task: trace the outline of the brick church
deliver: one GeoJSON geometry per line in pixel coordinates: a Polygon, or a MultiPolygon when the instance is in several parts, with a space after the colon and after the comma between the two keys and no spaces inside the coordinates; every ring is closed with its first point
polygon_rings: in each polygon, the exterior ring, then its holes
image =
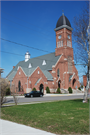
{"type": "Polygon", "coordinates": [[[75,89],[79,87],[80,85],[79,81],[78,72],[74,64],[73,50],[72,45],[72,30],[73,30],[69,21],[65,15],[63,13],[62,15],[58,20],[56,26],[56,27],[54,30],[56,34],[56,45],[55,52],[41,56],[33,58],[30,58],[30,56],[29,52],[26,52],[24,61],[20,61],[16,66],[13,66],[13,68],[9,74],[8,73],[7,78],[10,82],[10,84],[14,84],[16,89],[18,89],[18,92],[20,92],[22,88],[25,93],[30,92],[34,87],[38,90],[40,90],[44,92],[44,94],[47,86],[49,87],[51,92],[55,92],[55,91],[58,87],[61,89],[67,90],[70,86],[73,89],[75,89]]]}

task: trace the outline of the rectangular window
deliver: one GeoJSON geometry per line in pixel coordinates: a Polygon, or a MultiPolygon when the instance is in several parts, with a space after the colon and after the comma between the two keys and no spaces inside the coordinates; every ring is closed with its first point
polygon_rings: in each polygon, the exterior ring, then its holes
{"type": "Polygon", "coordinates": [[[67,46],[70,47],[71,47],[71,42],[67,40],[67,46]]]}
{"type": "Polygon", "coordinates": [[[61,47],[63,47],[63,41],[61,41],[61,47]]]}
{"type": "Polygon", "coordinates": [[[57,48],[62,47],[63,47],[63,41],[59,41],[58,43],[57,41],[57,48]]]}
{"type": "Polygon", "coordinates": [[[59,42],[57,42],[57,48],[59,48],[59,42]]]}
{"type": "Polygon", "coordinates": [[[70,55],[68,58],[68,72],[72,72],[72,57],[70,55]]]}

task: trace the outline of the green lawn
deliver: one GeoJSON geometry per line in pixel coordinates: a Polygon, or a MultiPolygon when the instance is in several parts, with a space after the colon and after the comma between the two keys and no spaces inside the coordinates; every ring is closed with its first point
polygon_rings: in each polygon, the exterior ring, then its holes
{"type": "Polygon", "coordinates": [[[5,107],[1,109],[1,117],[2,119],[6,119],[12,121],[26,125],[44,130],[54,133],[59,134],[88,134],[89,132],[89,103],[82,103],[82,100],[81,99],[77,100],[73,100],[61,101],[44,103],[25,105],[21,105],[9,107],[5,107]]]}

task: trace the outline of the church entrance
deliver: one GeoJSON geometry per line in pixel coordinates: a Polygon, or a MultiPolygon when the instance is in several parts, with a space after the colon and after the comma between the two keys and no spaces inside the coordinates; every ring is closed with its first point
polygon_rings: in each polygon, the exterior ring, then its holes
{"type": "Polygon", "coordinates": [[[59,79],[58,84],[58,88],[60,88],[60,85],[61,81],[59,79]]]}
{"type": "Polygon", "coordinates": [[[21,83],[19,79],[18,86],[18,91],[20,92],[21,87],[21,83]]]}
{"type": "Polygon", "coordinates": [[[77,79],[73,79],[72,84],[73,88],[75,88],[76,80],[77,79]]]}
{"type": "Polygon", "coordinates": [[[40,84],[39,90],[41,90],[39,91],[43,93],[44,92],[44,88],[43,84],[40,84]]]}

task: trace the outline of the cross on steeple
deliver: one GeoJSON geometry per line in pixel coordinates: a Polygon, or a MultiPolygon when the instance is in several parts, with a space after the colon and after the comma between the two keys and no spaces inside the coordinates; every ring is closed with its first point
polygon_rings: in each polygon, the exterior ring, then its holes
{"type": "Polygon", "coordinates": [[[62,10],[62,15],[64,15],[64,10],[62,10]]]}

